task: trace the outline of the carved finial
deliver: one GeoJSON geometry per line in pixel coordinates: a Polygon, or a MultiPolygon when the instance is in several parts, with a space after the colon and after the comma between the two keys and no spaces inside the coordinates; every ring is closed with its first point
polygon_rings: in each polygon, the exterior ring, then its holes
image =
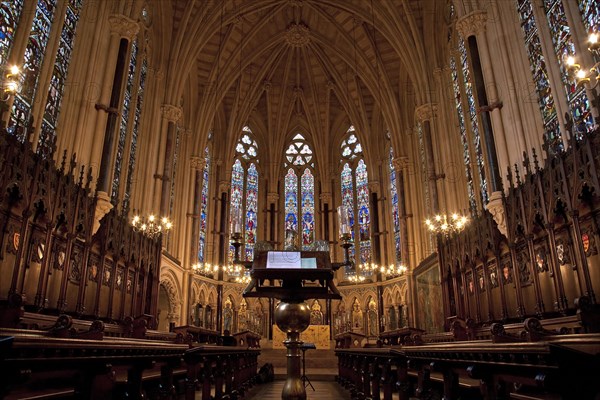
{"type": "Polygon", "coordinates": [[[528,154],[524,151],[523,152],[523,167],[524,165],[526,175],[528,175],[531,173],[530,166],[530,162],[528,154]]]}
{"type": "Polygon", "coordinates": [[[535,148],[532,148],[532,155],[534,162],[534,167],[536,172],[540,171],[539,170],[539,166],[537,154],[535,148]]]}
{"type": "Polygon", "coordinates": [[[73,153],[70,162],[70,169],[69,173],[72,174],[76,167],[76,153],[73,153]]]}
{"type": "Polygon", "coordinates": [[[92,168],[90,167],[88,167],[87,179],[86,184],[86,189],[90,189],[92,180],[92,168]]]}
{"type": "Polygon", "coordinates": [[[66,161],[67,150],[66,149],[63,151],[63,155],[60,170],[61,174],[64,174],[65,169],[66,161]]]}
{"type": "Polygon", "coordinates": [[[516,181],[517,186],[519,186],[521,184],[521,180],[519,172],[518,166],[515,162],[514,166],[516,181]]]}
{"type": "Polygon", "coordinates": [[[78,185],[81,186],[83,186],[83,180],[85,171],[85,167],[82,165],[80,169],[80,173],[78,185]]]}
{"type": "Polygon", "coordinates": [[[514,185],[512,172],[510,166],[507,166],[507,179],[509,183],[510,187],[510,188],[514,188],[514,185]]]}

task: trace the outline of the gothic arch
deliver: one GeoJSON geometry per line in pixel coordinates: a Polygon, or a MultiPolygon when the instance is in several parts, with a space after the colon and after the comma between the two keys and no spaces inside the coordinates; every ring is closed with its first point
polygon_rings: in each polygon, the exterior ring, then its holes
{"type": "Polygon", "coordinates": [[[181,309],[181,290],[178,285],[177,278],[169,271],[167,271],[162,274],[160,279],[160,283],[164,288],[167,294],[169,302],[169,309],[167,319],[171,322],[179,321],[181,309]]]}

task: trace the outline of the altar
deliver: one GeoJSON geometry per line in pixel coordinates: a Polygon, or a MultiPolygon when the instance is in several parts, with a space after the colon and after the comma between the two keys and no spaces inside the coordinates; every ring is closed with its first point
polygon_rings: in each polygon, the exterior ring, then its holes
{"type": "MultiPolygon", "coordinates": [[[[330,330],[328,325],[310,325],[307,329],[300,334],[300,340],[306,343],[314,343],[317,349],[330,349],[330,330]]],[[[277,327],[277,325],[273,325],[273,349],[285,349],[283,342],[286,338],[286,334],[277,327]]]]}

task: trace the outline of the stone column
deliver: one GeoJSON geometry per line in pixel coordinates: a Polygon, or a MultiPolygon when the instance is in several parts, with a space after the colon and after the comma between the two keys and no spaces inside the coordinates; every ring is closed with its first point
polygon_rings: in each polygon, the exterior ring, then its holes
{"type": "MultiPolygon", "coordinates": [[[[499,174],[500,167],[496,165],[496,157],[502,168],[510,165],[506,138],[504,130],[501,112],[503,104],[499,97],[493,69],[493,64],[488,45],[486,32],[487,12],[478,10],[461,17],[456,23],[456,28],[467,44],[471,35],[475,38],[480,58],[476,61],[473,54],[469,53],[472,68],[475,76],[479,72],[474,69],[475,62],[480,62],[483,82],[478,82],[473,78],[478,95],[477,99],[482,123],[486,123],[487,113],[491,120],[492,132],[488,132],[483,125],[485,150],[485,156],[487,173],[490,178],[490,193],[502,190],[502,180],[499,174]]],[[[471,46],[467,47],[472,50],[471,46]]]]}
{"type": "Polygon", "coordinates": [[[267,226],[265,238],[272,244],[273,248],[276,248],[275,244],[278,240],[278,230],[279,232],[277,221],[279,194],[274,192],[268,192],[267,195],[267,226]]]}
{"type": "Polygon", "coordinates": [[[177,123],[183,116],[183,111],[181,107],[165,104],[161,109],[163,119],[162,124],[161,147],[158,154],[164,149],[164,162],[162,170],[162,176],[155,176],[156,179],[162,179],[160,199],[160,213],[161,217],[167,215],[169,211],[171,181],[173,173],[172,168],[175,146],[177,123]]]}
{"type": "Polygon", "coordinates": [[[443,175],[437,175],[432,142],[432,122],[437,110],[437,105],[431,103],[427,103],[420,106],[415,109],[415,114],[416,118],[421,125],[423,136],[423,143],[426,160],[426,171],[431,199],[431,210],[434,214],[439,212],[439,200],[437,186],[436,182],[438,178],[443,178],[443,175]]]}
{"type": "MultiPolygon", "coordinates": [[[[103,84],[98,102],[95,106],[97,112],[90,161],[90,166],[99,166],[96,190],[97,201],[95,215],[94,233],[98,228],[100,219],[113,208],[112,207],[109,190],[113,165],[113,156],[116,139],[116,126],[111,129],[107,128],[109,113],[116,119],[119,111],[110,105],[114,90],[113,89],[121,39],[126,39],[130,41],[136,36],[139,30],[139,25],[134,21],[122,15],[110,15],[109,20],[111,34],[108,53],[102,80],[103,84]]],[[[121,86],[119,93],[123,90],[121,86]]],[[[120,94],[118,97],[120,102],[120,94]]]]}

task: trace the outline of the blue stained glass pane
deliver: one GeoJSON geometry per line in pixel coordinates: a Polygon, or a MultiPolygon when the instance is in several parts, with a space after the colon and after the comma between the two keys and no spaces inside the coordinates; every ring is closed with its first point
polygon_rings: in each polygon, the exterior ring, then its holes
{"type": "Polygon", "coordinates": [[[5,1],[0,1],[0,67],[3,67],[7,63],[11,48],[14,41],[14,35],[23,7],[24,0],[9,0],[5,1]]]}
{"type": "MultiPolygon", "coordinates": [[[[348,210],[352,210],[349,213],[349,223],[351,231],[352,238],[354,241],[354,190],[353,185],[352,170],[347,162],[345,163],[341,173],[341,193],[342,205],[348,210]]],[[[354,256],[354,246],[350,248],[351,258],[355,257],[354,256]]],[[[354,273],[354,270],[352,268],[348,269],[348,267],[346,273],[354,273]]]]}
{"type": "Polygon", "coordinates": [[[313,243],[314,239],[314,177],[309,169],[307,168],[301,178],[302,200],[302,218],[303,222],[302,229],[302,245],[304,249],[307,249],[309,245],[313,243]]]}
{"type": "Polygon", "coordinates": [[[578,0],[579,9],[581,13],[584,25],[588,32],[598,32],[600,29],[600,2],[597,0],[578,0]]]}
{"type": "Polygon", "coordinates": [[[202,185],[200,203],[199,230],[198,261],[201,263],[205,261],[205,252],[207,228],[207,219],[209,188],[210,160],[209,151],[208,146],[205,150],[205,165],[202,176],[202,185]]]}
{"type": "Polygon", "coordinates": [[[485,175],[485,170],[480,131],[479,130],[479,124],[477,116],[475,101],[472,88],[472,82],[470,76],[467,53],[464,40],[459,37],[459,50],[461,57],[461,62],[463,78],[471,129],[473,137],[474,154],[476,158],[477,168],[480,180],[480,185],[481,197],[483,204],[487,204],[488,200],[487,187],[487,181],[485,175]]]}
{"type": "Polygon", "coordinates": [[[400,221],[399,208],[398,195],[397,176],[396,171],[393,164],[394,154],[393,148],[390,147],[389,156],[389,162],[390,188],[391,199],[392,221],[394,232],[394,241],[395,247],[396,261],[401,261],[401,252],[400,229],[400,221]]]}
{"type": "Polygon", "coordinates": [[[359,236],[360,244],[360,263],[366,263],[371,261],[370,230],[369,196],[367,167],[364,160],[360,160],[356,169],[357,204],[358,210],[359,236]]]}
{"type": "MultiPolygon", "coordinates": [[[[243,198],[244,184],[244,179],[245,171],[240,161],[241,160],[235,160],[232,170],[231,190],[230,201],[231,199],[230,212],[229,224],[231,233],[233,230],[233,212],[243,206],[242,202],[243,198]]],[[[234,247],[230,245],[229,252],[229,259],[230,263],[233,259],[234,253],[234,247]]]]}
{"type": "Polygon", "coordinates": [[[298,210],[298,178],[294,170],[290,168],[285,177],[285,231],[290,230],[297,231],[298,227],[298,220],[297,216],[298,210]]]}
{"type": "Polygon", "coordinates": [[[20,92],[16,94],[8,127],[8,131],[12,134],[18,137],[20,141],[25,141],[25,131],[24,127],[28,125],[30,113],[37,89],[39,74],[45,54],[51,27],[53,22],[56,0],[38,0],[32,25],[31,31],[25,51],[25,53],[20,80],[22,86],[20,92]]]}
{"type": "Polygon", "coordinates": [[[560,0],[544,0],[544,8],[549,27],[554,49],[561,71],[561,76],[575,125],[576,131],[576,136],[580,136],[594,129],[593,119],[590,110],[589,103],[587,96],[583,87],[578,88],[573,78],[571,78],[565,64],[566,56],[575,56],[575,48],[562,1],[560,0]]]}
{"type": "Polygon", "coordinates": [[[253,260],[254,246],[256,242],[257,219],[258,199],[258,172],[254,163],[253,163],[248,167],[246,193],[246,221],[245,244],[245,252],[246,260],[253,260]]]}
{"type": "Polygon", "coordinates": [[[48,92],[37,151],[41,154],[49,154],[53,153],[56,139],[56,127],[69,67],[73,48],[76,30],[80,15],[83,0],[71,0],[68,4],[61,34],[52,76],[48,92]]]}

